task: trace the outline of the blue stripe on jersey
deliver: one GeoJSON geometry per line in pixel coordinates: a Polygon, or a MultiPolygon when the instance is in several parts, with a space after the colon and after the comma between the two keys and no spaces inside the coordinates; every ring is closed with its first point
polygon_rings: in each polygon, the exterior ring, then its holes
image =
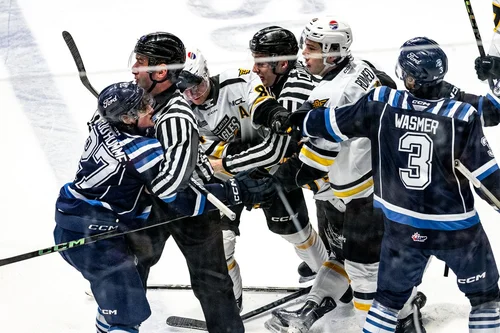
{"type": "Polygon", "coordinates": [[[198,211],[195,211],[193,215],[196,216],[202,214],[204,212],[206,201],[206,196],[200,193],[199,195],[200,197],[200,203],[198,211]]]}
{"type": "Polygon", "coordinates": [[[448,116],[451,110],[455,104],[455,101],[454,100],[450,100],[443,113],[441,114],[444,116],[448,116]]]}
{"type": "Polygon", "coordinates": [[[466,116],[469,112],[472,106],[469,104],[460,103],[463,105],[460,105],[459,110],[461,109],[461,111],[457,117],[456,118],[460,120],[468,120],[464,118],[466,117],[466,116]]]}
{"type": "Polygon", "coordinates": [[[482,96],[480,96],[478,102],[478,106],[477,110],[479,115],[482,116],[483,112],[484,97],[482,96]]]}
{"type": "Polygon", "coordinates": [[[103,207],[109,209],[109,206],[103,205],[105,204],[101,201],[88,199],[82,195],[78,196],[78,197],[74,195],[74,193],[75,192],[71,191],[70,185],[73,183],[68,183],[63,186],[65,193],[66,194],[68,198],[78,199],[84,201],[89,204],[94,206],[98,206],[103,207]]]}
{"type": "Polygon", "coordinates": [[[480,174],[476,176],[477,179],[481,181],[494,172],[499,169],[498,163],[497,165],[496,163],[489,168],[480,174]]]}
{"type": "Polygon", "coordinates": [[[385,86],[384,86],[376,88],[374,93],[373,100],[375,101],[386,102],[387,100],[387,92],[389,88],[385,86]]]}
{"type": "Polygon", "coordinates": [[[411,226],[412,227],[421,229],[444,230],[461,230],[469,228],[476,224],[480,222],[477,212],[472,216],[468,218],[458,220],[450,221],[442,221],[427,219],[423,219],[412,216],[391,210],[385,206],[374,197],[374,207],[382,209],[383,212],[387,219],[399,223],[411,226]]]}
{"type": "Polygon", "coordinates": [[[498,100],[493,96],[489,93],[487,93],[486,98],[488,98],[488,99],[497,109],[500,108],[500,104],[498,100]]]}
{"type": "Polygon", "coordinates": [[[163,201],[167,203],[173,202],[176,198],[177,194],[175,193],[172,195],[170,195],[166,197],[162,198],[159,198],[163,201]]]}
{"type": "Polygon", "coordinates": [[[327,108],[324,113],[324,115],[325,125],[328,132],[334,139],[336,142],[340,142],[345,141],[337,135],[334,131],[333,127],[331,126],[330,117],[330,108],[327,108]]]}
{"type": "Polygon", "coordinates": [[[143,156],[145,154],[141,154],[138,158],[133,160],[133,163],[136,169],[138,170],[145,165],[150,162],[158,158],[162,158],[163,156],[163,152],[162,148],[154,148],[153,150],[149,150],[149,152],[147,155],[143,156]]]}

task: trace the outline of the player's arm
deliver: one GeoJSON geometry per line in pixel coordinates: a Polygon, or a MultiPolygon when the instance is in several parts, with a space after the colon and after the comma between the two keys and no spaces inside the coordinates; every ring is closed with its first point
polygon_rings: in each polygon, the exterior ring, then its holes
{"type": "Polygon", "coordinates": [[[500,99],[492,93],[490,92],[485,96],[480,96],[473,94],[471,94],[460,91],[455,98],[458,100],[470,104],[476,108],[477,112],[482,117],[484,125],[486,127],[499,125],[500,121],[500,99]]]}
{"type": "MultiPolygon", "coordinates": [[[[475,116],[469,122],[467,132],[468,132],[467,141],[465,144],[465,148],[459,158],[460,161],[482,184],[485,187],[498,199],[500,199],[500,170],[493,153],[483,132],[479,116],[475,116]]],[[[476,191],[483,199],[492,204],[490,200],[485,197],[483,193],[476,189],[476,191]]]]}
{"type": "Polygon", "coordinates": [[[197,129],[193,119],[184,113],[168,113],[162,117],[155,126],[158,139],[163,149],[163,158],[158,175],[152,182],[151,192],[166,202],[175,198],[175,193],[187,187],[189,180],[196,166],[199,139],[197,129]]]}
{"type": "Polygon", "coordinates": [[[234,174],[248,169],[261,167],[262,168],[267,168],[276,165],[281,161],[285,154],[291,137],[270,133],[264,138],[263,142],[233,155],[227,155],[223,158],[222,163],[224,170],[234,174]]]}

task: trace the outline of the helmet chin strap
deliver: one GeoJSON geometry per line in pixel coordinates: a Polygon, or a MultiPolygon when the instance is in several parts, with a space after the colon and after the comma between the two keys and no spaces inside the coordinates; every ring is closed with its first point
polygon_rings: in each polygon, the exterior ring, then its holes
{"type": "Polygon", "coordinates": [[[158,83],[161,83],[167,81],[168,78],[166,77],[162,80],[161,81],[155,80],[153,78],[153,73],[151,72],[149,72],[149,77],[152,82],[153,82],[149,89],[148,88],[147,93],[151,93],[151,91],[155,88],[158,83]]]}

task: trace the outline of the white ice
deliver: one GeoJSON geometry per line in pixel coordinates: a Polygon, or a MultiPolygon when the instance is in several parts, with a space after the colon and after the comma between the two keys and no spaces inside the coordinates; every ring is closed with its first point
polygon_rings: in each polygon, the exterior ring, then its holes
{"type": "MultiPolygon", "coordinates": [[[[81,52],[92,84],[98,90],[114,82],[133,79],[127,68],[129,56],[139,36],[154,31],[167,31],[179,35],[187,45],[203,50],[213,74],[230,67],[249,68],[252,60],[246,45],[254,32],[269,24],[283,25],[299,35],[304,25],[314,16],[333,15],[351,25],[354,35],[353,54],[372,62],[392,76],[399,46],[409,38],[426,35],[442,44],[449,57],[448,80],[468,92],[486,94],[487,85],[476,80],[473,63],[478,51],[463,2],[450,0],[381,0],[377,1],[303,0],[182,0],[172,1],[88,0],[82,1],[44,0],[0,0],[0,104],[3,121],[0,132],[0,209],[2,213],[0,239],[0,257],[4,258],[52,246],[54,204],[60,186],[73,178],[86,134],[86,123],[96,107],[95,98],[81,85],[72,59],[61,36],[63,30],[71,31],[81,52]]],[[[0,332],[37,333],[94,332],[95,303],[85,295],[87,282],[56,253],[0,267],[0,332]]],[[[241,267],[244,285],[296,286],[298,278],[296,271],[299,260],[288,243],[268,231],[261,211],[244,212],[236,255],[241,267]]],[[[467,332],[468,302],[456,286],[454,274],[443,278],[444,263],[434,259],[426,274],[421,289],[429,298],[423,313],[428,332],[467,332]]],[[[177,315],[202,318],[200,307],[191,292],[151,291],[149,296],[154,314],[142,325],[141,332],[185,332],[165,325],[166,316],[177,315]]],[[[186,266],[174,242],[170,240],[158,265],[153,268],[150,284],[189,283],[186,266]]],[[[359,332],[351,308],[331,312],[313,326],[312,332],[359,332]]],[[[487,204],[478,201],[477,206],[496,255],[500,255],[498,216],[487,204]]],[[[473,1],[473,5],[483,39],[488,49],[493,27],[490,1],[473,1]]],[[[246,312],[283,296],[246,293],[243,298],[246,312]]],[[[263,322],[269,317],[268,313],[246,323],[247,332],[264,332],[263,322]]],[[[495,128],[488,128],[486,132],[494,152],[500,157],[500,145],[495,128]]],[[[314,207],[311,196],[307,194],[311,218],[315,223],[314,207]]]]}

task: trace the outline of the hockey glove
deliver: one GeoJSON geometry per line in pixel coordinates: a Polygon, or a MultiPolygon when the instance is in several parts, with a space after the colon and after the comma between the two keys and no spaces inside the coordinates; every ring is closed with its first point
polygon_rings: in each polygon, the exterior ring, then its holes
{"type": "Polygon", "coordinates": [[[479,80],[483,81],[489,79],[500,79],[500,57],[490,56],[480,57],[476,58],[475,63],[475,69],[479,80]]]}
{"type": "Polygon", "coordinates": [[[270,206],[276,194],[276,188],[272,178],[267,171],[263,171],[258,169],[253,169],[244,171],[237,174],[232,178],[224,182],[226,193],[229,204],[234,205],[242,203],[246,206],[252,206],[256,204],[261,204],[260,207],[266,206],[270,206]]]}
{"type": "Polygon", "coordinates": [[[279,134],[288,134],[292,132],[292,128],[296,128],[300,129],[302,127],[304,119],[308,112],[308,111],[304,110],[304,111],[299,110],[292,113],[283,111],[277,112],[273,117],[271,121],[271,129],[274,133],[279,134]]]}

